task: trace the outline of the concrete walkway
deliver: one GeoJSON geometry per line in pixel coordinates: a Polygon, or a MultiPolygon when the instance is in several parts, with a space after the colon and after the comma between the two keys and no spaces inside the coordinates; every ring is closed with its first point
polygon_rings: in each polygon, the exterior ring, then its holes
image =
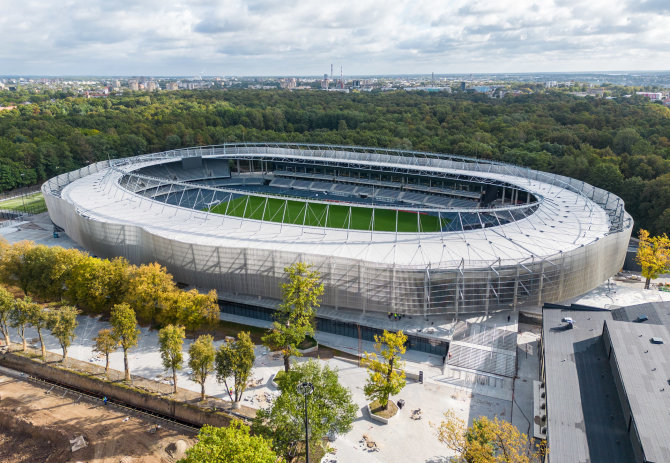
{"type": "Polygon", "coordinates": [[[58,238],[53,238],[53,225],[47,212],[32,216],[28,216],[22,221],[14,221],[11,226],[0,227],[0,237],[5,239],[11,244],[21,241],[27,240],[35,242],[37,244],[43,244],[49,246],[60,246],[64,248],[74,248],[84,250],[64,233],[60,232],[58,238]]]}

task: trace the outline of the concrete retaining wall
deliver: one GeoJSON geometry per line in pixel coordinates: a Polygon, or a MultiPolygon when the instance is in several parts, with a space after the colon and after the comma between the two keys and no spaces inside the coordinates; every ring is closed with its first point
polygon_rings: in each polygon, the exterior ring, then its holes
{"type": "Polygon", "coordinates": [[[232,417],[223,413],[203,409],[194,405],[178,402],[166,397],[161,397],[118,383],[111,383],[95,376],[75,373],[58,367],[45,364],[11,353],[0,354],[0,365],[23,372],[36,377],[81,390],[95,396],[103,397],[135,407],[154,412],[184,422],[199,426],[206,424],[219,427],[228,426],[232,417]]]}

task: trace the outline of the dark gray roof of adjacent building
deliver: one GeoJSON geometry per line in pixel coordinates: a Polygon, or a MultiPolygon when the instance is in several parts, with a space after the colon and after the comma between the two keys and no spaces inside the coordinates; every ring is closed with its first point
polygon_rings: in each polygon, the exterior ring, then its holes
{"type": "Polygon", "coordinates": [[[641,323],[647,324],[664,325],[670,327],[670,303],[666,302],[650,302],[631,306],[618,308],[612,310],[612,318],[615,320],[633,322],[638,322],[640,316],[644,315],[649,319],[641,323]]]}
{"type": "Polygon", "coordinates": [[[617,366],[624,388],[625,393],[638,433],[644,455],[644,461],[655,462],[670,462],[670,331],[666,325],[630,322],[611,320],[606,322],[617,366]],[[652,337],[663,339],[664,344],[656,344],[651,342],[652,337]]]}
{"type": "Polygon", "coordinates": [[[545,306],[543,313],[543,331],[548,427],[549,460],[554,463],[621,462],[629,463],[634,460],[631,446],[627,434],[626,425],[617,394],[601,334],[605,320],[612,320],[611,312],[600,309],[594,310],[550,308],[545,306]],[[564,329],[563,317],[572,317],[575,321],[574,329],[564,329]]]}

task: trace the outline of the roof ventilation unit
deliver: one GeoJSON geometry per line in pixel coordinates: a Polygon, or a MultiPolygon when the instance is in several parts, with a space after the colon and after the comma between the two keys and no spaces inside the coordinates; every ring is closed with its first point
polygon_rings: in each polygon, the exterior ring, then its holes
{"type": "Polygon", "coordinates": [[[663,344],[664,342],[664,340],[662,338],[658,337],[652,337],[650,340],[651,343],[654,344],[663,344]]]}

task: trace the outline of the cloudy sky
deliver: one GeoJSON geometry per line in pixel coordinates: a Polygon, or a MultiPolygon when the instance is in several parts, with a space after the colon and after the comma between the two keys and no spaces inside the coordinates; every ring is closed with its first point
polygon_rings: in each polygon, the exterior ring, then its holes
{"type": "Polygon", "coordinates": [[[670,70],[670,0],[342,0],[186,0],[0,0],[0,74],[79,75],[314,75],[329,72],[331,63],[349,75],[373,74],[641,70],[670,70]]]}

